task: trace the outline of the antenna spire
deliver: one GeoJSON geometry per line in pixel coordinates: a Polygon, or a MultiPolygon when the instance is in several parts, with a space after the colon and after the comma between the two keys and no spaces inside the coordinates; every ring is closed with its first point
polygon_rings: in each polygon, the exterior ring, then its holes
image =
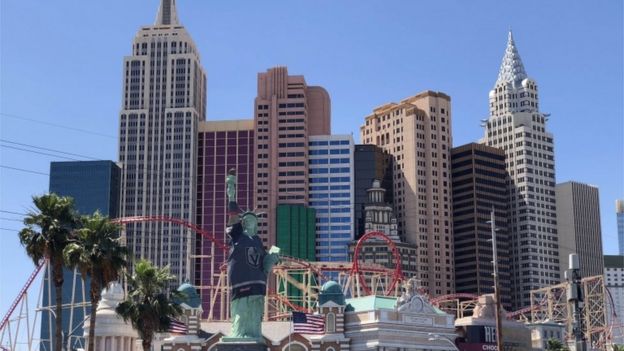
{"type": "Polygon", "coordinates": [[[161,0],[161,2],[156,20],[154,25],[179,25],[179,21],[177,15],[176,0],[161,0]]]}

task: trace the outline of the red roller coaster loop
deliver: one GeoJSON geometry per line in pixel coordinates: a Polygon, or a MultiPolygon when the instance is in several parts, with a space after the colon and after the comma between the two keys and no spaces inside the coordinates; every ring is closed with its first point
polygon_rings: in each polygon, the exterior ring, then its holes
{"type": "Polygon", "coordinates": [[[384,292],[384,295],[390,295],[398,283],[403,279],[403,275],[401,267],[401,256],[394,242],[382,232],[368,232],[359,239],[354,250],[354,254],[352,268],[353,273],[358,276],[360,280],[360,284],[366,295],[371,295],[371,291],[366,282],[363,271],[360,266],[359,261],[360,252],[365,241],[371,238],[376,238],[380,239],[386,243],[390,249],[395,262],[395,266],[391,282],[384,292]]]}

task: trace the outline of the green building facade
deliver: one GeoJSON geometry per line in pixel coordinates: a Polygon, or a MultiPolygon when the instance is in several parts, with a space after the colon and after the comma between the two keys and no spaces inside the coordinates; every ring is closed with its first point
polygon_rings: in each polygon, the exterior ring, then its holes
{"type": "Polygon", "coordinates": [[[281,250],[281,254],[298,258],[310,261],[315,261],[316,257],[316,250],[315,246],[316,234],[316,210],[303,205],[297,205],[283,204],[277,206],[277,245],[281,250]]]}

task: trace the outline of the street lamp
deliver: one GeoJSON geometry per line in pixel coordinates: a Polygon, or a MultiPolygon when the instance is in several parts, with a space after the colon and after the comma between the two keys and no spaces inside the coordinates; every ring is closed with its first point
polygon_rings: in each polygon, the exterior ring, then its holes
{"type": "MultiPolygon", "coordinates": [[[[54,318],[55,324],[57,323],[57,316],[53,308],[55,306],[45,306],[47,307],[43,307],[39,308],[39,311],[46,311],[51,314],[54,318]]],[[[52,335],[54,334],[51,329],[48,325],[49,339],[50,344],[52,347],[52,335]]],[[[62,339],[61,345],[65,339],[65,334],[63,330],[61,330],[61,341],[62,339]]]]}
{"type": "Polygon", "coordinates": [[[452,345],[454,349],[455,350],[460,351],[452,340],[446,337],[440,336],[442,335],[432,333],[428,333],[429,338],[427,339],[430,341],[445,341],[452,345]]]}

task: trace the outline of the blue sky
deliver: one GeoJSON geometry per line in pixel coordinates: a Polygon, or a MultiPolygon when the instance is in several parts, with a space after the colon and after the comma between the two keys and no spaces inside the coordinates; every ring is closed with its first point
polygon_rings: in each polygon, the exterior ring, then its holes
{"type": "MultiPolygon", "coordinates": [[[[600,187],[604,252],[616,254],[615,199],[624,197],[623,50],[623,2],[618,0],[584,2],[560,1],[357,1],[353,0],[275,1],[216,1],[178,0],[179,17],[197,43],[208,78],[208,119],[252,118],[257,73],[275,65],[287,65],[291,74],[304,74],[309,84],[325,86],[332,98],[332,132],[353,134],[359,140],[358,126],[374,107],[430,89],[445,92],[452,97],[453,139],[456,146],[479,139],[484,133],[478,122],[488,114],[488,92],[494,85],[510,26],[529,76],[539,82],[541,111],[552,113],[548,128],[555,136],[557,182],[576,180],[600,187]]],[[[0,90],[0,138],[102,159],[116,159],[117,121],[121,98],[122,58],[130,53],[132,39],[140,26],[154,22],[159,0],[70,1],[2,0],[0,4],[0,90]],[[96,131],[97,135],[53,126],[49,123],[96,131]],[[36,119],[50,124],[36,123],[25,119],[36,119]]],[[[0,211],[0,314],[4,313],[34,267],[17,241],[16,229],[20,228],[19,216],[0,211]]],[[[30,208],[30,196],[47,191],[47,176],[0,168],[0,210],[21,213],[30,208]]],[[[53,157],[1,147],[0,165],[47,173],[53,157]]]]}

